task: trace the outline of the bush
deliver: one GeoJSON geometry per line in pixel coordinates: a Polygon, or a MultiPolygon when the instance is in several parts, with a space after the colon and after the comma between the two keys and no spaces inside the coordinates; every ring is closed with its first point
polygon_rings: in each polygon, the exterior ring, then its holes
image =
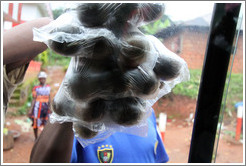
{"type": "Polygon", "coordinates": [[[45,51],[39,54],[35,59],[37,61],[42,62],[42,66],[47,66],[49,58],[48,55],[49,57],[48,53],[49,55],[48,50],[45,50],[45,51]]]}
{"type": "Polygon", "coordinates": [[[60,55],[49,49],[49,60],[48,65],[51,66],[57,65],[66,67],[66,65],[67,67],[71,59],[71,57],[68,57],[60,55]]]}
{"type": "Polygon", "coordinates": [[[55,53],[55,52],[48,48],[48,49],[38,55],[35,59],[35,61],[43,62],[42,63],[42,67],[44,68],[48,66],[53,66],[55,65],[64,66],[65,70],[66,69],[70,61],[71,57],[66,57],[55,53]]]}
{"type": "MultiPolygon", "coordinates": [[[[226,98],[226,103],[225,112],[227,113],[231,113],[231,111],[235,110],[235,109],[234,105],[238,102],[242,101],[243,99],[243,74],[235,74],[233,73],[232,72],[230,81],[228,85],[229,77],[229,73],[227,76],[226,82],[224,90],[223,98],[227,97],[226,98]],[[228,88],[228,93],[226,93],[227,89],[227,86],[228,88]]],[[[190,80],[186,82],[181,83],[177,85],[176,86],[173,90],[172,92],[176,95],[180,95],[187,96],[194,99],[197,99],[198,94],[199,90],[201,74],[201,70],[190,70],[190,80]]],[[[224,105],[224,100],[222,102],[224,105]]]]}
{"type": "Polygon", "coordinates": [[[243,101],[243,74],[232,74],[229,82],[229,74],[227,77],[224,91],[223,102],[225,98],[226,97],[226,103],[222,103],[225,104],[225,112],[230,114],[231,112],[235,110],[235,104],[239,102],[243,101]],[[227,89],[228,87],[228,92],[226,93],[227,89]],[[229,84],[228,86],[228,82],[229,84]],[[228,95],[226,96],[224,95],[228,95]]]}
{"type": "Polygon", "coordinates": [[[32,96],[32,88],[40,82],[36,79],[29,79],[31,80],[27,80],[24,84],[23,87],[25,86],[29,86],[28,89],[28,96],[26,101],[23,105],[23,106],[18,109],[16,113],[16,116],[22,115],[26,115],[28,112],[30,108],[31,103],[33,99],[32,96]]]}
{"type": "Polygon", "coordinates": [[[196,99],[198,95],[198,93],[200,82],[201,74],[201,70],[190,70],[190,80],[186,82],[183,82],[175,86],[175,87],[172,92],[176,95],[180,95],[187,96],[193,99],[196,99]]]}

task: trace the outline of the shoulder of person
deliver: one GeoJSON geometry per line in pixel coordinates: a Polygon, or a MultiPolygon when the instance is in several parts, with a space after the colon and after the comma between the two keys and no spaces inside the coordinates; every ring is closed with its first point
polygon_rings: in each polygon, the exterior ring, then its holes
{"type": "Polygon", "coordinates": [[[40,87],[42,86],[39,85],[35,85],[33,88],[33,90],[35,90],[40,87]]]}

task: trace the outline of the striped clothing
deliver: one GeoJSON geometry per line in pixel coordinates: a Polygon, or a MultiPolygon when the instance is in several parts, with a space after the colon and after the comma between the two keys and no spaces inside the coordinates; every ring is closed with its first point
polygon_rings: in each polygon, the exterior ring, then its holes
{"type": "Polygon", "coordinates": [[[43,125],[45,125],[49,117],[50,111],[48,106],[49,100],[50,90],[50,86],[48,85],[43,86],[39,85],[38,86],[34,86],[34,87],[32,90],[32,95],[34,99],[36,98],[34,106],[31,117],[33,122],[32,126],[34,127],[32,128],[37,128],[43,125]]]}

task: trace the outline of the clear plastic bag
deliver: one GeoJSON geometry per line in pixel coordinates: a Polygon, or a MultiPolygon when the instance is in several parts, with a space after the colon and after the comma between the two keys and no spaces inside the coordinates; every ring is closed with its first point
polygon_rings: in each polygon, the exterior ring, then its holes
{"type": "Polygon", "coordinates": [[[140,32],[137,27],[157,19],[164,12],[164,6],[161,4],[140,4],[136,3],[116,4],[79,4],[76,10],[72,10],[65,13],[48,25],[34,30],[34,40],[46,43],[54,51],[64,56],[71,56],[71,60],[67,72],[59,89],[52,102],[52,109],[51,122],[73,122],[73,127],[75,134],[83,147],[105,139],[115,132],[126,132],[137,135],[143,136],[147,134],[148,127],[146,122],[151,112],[151,108],[154,103],[165,94],[169,93],[176,84],[189,79],[189,71],[186,62],[181,58],[166,48],[158,39],[153,36],[147,36],[140,32]]]}
{"type": "Polygon", "coordinates": [[[108,29],[114,33],[117,37],[121,36],[128,31],[129,27],[138,27],[145,24],[152,22],[160,18],[164,12],[164,4],[160,3],[92,3],[88,4],[79,4],[77,10],[79,21],[86,27],[104,27],[108,29]]]}

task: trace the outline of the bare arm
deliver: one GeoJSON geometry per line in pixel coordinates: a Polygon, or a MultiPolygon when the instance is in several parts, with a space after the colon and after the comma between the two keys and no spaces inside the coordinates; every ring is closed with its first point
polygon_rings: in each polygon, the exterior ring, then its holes
{"type": "Polygon", "coordinates": [[[51,106],[51,96],[49,94],[49,98],[48,107],[51,112],[52,111],[51,106]]]}
{"type": "Polygon", "coordinates": [[[33,41],[33,33],[32,29],[35,27],[38,28],[43,26],[49,23],[53,20],[47,17],[45,18],[41,18],[21,24],[11,29],[4,32],[3,35],[3,64],[8,66],[9,71],[16,68],[29,62],[36,56],[40,53],[47,49],[47,47],[44,43],[38,42],[33,41]]]}
{"type": "Polygon", "coordinates": [[[37,140],[33,147],[30,158],[30,163],[66,163],[70,162],[71,154],[72,153],[73,137],[74,135],[72,129],[72,123],[70,122],[66,122],[61,124],[57,123],[52,124],[48,122],[44,129],[37,140]]]}
{"type": "Polygon", "coordinates": [[[36,103],[36,99],[35,97],[32,101],[31,106],[28,112],[28,115],[30,118],[34,107],[35,101],[36,103]]]}

